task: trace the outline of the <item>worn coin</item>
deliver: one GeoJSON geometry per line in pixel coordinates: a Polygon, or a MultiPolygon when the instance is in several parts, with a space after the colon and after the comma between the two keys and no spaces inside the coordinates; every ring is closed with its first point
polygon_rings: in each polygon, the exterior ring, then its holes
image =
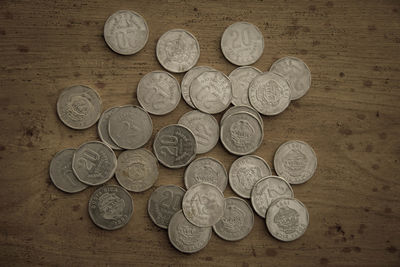
{"type": "Polygon", "coordinates": [[[90,217],[97,226],[106,230],[115,230],[120,228],[126,225],[129,221],[133,213],[133,201],[131,195],[123,188],[119,186],[115,185],[106,185],[101,187],[94,192],[89,200],[88,208],[90,217]]]}
{"type": "Polygon", "coordinates": [[[257,75],[261,73],[261,71],[254,67],[248,66],[242,66],[244,67],[239,67],[232,71],[229,75],[232,85],[232,104],[236,106],[244,105],[246,106],[250,106],[249,97],[248,91],[250,83],[257,75]]]}
{"type": "Polygon", "coordinates": [[[190,107],[195,108],[190,98],[190,96],[189,92],[190,86],[194,78],[195,78],[202,73],[206,71],[212,70],[212,68],[205,66],[196,66],[198,67],[194,67],[187,72],[184,76],[182,80],[181,85],[182,96],[185,101],[190,107]]]}
{"type": "Polygon", "coordinates": [[[242,112],[251,114],[252,115],[259,121],[263,129],[263,120],[261,116],[253,107],[247,106],[232,106],[234,107],[230,107],[223,115],[221,119],[220,124],[222,125],[224,120],[231,115],[237,113],[242,113],[242,112]]]}
{"type": "Polygon", "coordinates": [[[63,90],[60,95],[57,102],[57,112],[60,119],[65,125],[71,128],[76,129],[86,129],[90,127],[96,123],[100,116],[101,112],[101,100],[99,94],[95,90],[83,85],[76,85],[63,90]]]}
{"type": "Polygon", "coordinates": [[[103,112],[98,122],[98,134],[100,138],[105,144],[109,145],[112,149],[117,150],[123,150],[117,145],[116,145],[109,135],[108,128],[109,121],[110,117],[114,112],[118,110],[119,107],[112,107],[103,112]]]}

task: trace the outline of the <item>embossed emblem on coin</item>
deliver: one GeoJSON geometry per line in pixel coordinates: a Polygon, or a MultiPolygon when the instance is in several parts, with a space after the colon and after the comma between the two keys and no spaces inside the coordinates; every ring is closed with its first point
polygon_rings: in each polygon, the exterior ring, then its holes
{"type": "Polygon", "coordinates": [[[232,85],[232,104],[236,106],[242,106],[240,105],[250,106],[248,90],[250,83],[257,75],[261,73],[261,71],[254,67],[248,66],[240,67],[232,71],[229,75],[232,85]]]}
{"type": "Polygon", "coordinates": [[[100,138],[105,144],[109,145],[112,149],[117,150],[121,150],[123,149],[116,145],[109,135],[108,129],[109,119],[112,114],[116,111],[117,111],[119,107],[112,107],[103,112],[98,122],[98,134],[100,138]]]}
{"type": "Polygon", "coordinates": [[[194,78],[195,78],[202,73],[206,71],[212,70],[212,68],[205,66],[196,66],[198,67],[194,67],[188,71],[185,75],[182,80],[181,85],[182,96],[185,101],[190,107],[195,108],[190,98],[190,86],[194,78]]]}
{"type": "Polygon", "coordinates": [[[230,107],[223,115],[221,119],[220,124],[222,125],[225,119],[231,115],[237,113],[248,113],[250,114],[257,119],[262,127],[263,129],[263,120],[261,116],[253,107],[247,106],[232,106],[234,107],[230,107]]]}

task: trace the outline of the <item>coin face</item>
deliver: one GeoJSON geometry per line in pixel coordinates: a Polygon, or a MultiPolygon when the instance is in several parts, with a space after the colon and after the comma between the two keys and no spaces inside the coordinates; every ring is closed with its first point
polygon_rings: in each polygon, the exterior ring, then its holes
{"type": "Polygon", "coordinates": [[[248,66],[240,67],[232,71],[229,75],[232,85],[232,104],[236,106],[244,105],[246,106],[250,106],[248,90],[250,83],[257,75],[261,73],[261,71],[254,67],[248,66]]]}
{"type": "Polygon", "coordinates": [[[278,60],[271,66],[270,71],[278,74],[284,77],[288,81],[291,92],[291,100],[295,100],[300,98],[306,94],[310,87],[311,83],[311,72],[307,65],[301,60],[297,58],[293,57],[285,57],[278,60]]]}
{"type": "Polygon", "coordinates": [[[202,73],[193,80],[190,86],[190,97],[192,102],[194,106],[205,113],[214,114],[221,112],[227,108],[230,105],[232,97],[232,90],[231,83],[228,77],[220,71],[213,70],[211,71],[206,71],[202,73]]]}
{"type": "Polygon", "coordinates": [[[173,29],[163,34],[159,39],[157,43],[156,50],[157,59],[164,68],[171,72],[178,73],[185,72],[195,66],[199,58],[200,54],[200,49],[199,44],[196,38],[190,33],[182,29],[173,29]]]}
{"type": "Polygon", "coordinates": [[[211,237],[212,233],[212,227],[199,227],[194,225],[188,221],[181,210],[174,214],[172,218],[168,227],[168,236],[171,243],[176,249],[182,252],[187,253],[194,253],[199,251],[205,247],[208,243],[211,237]]]}
{"type": "Polygon", "coordinates": [[[284,143],[278,149],[275,154],[274,158],[274,162],[275,170],[279,176],[283,177],[291,184],[299,184],[304,183],[310,179],[313,175],[316,169],[317,165],[317,158],[315,153],[313,149],[305,142],[296,140],[292,140],[284,143]]]}
{"type": "Polygon", "coordinates": [[[242,112],[251,114],[252,115],[259,121],[263,129],[263,120],[260,114],[253,108],[249,106],[232,106],[234,107],[230,107],[223,115],[221,119],[220,124],[222,125],[224,120],[231,115],[237,113],[242,113],[242,112]]]}
{"type": "Polygon", "coordinates": [[[307,209],[304,204],[300,201],[296,199],[292,198],[280,198],[273,202],[268,210],[266,218],[266,224],[268,229],[272,236],[282,241],[292,241],[298,238],[304,234],[308,226],[309,222],[309,215],[307,209]]]}
{"type": "Polygon", "coordinates": [[[141,106],[147,111],[152,114],[157,115],[164,115],[174,110],[180,101],[181,95],[180,87],[179,83],[174,76],[164,71],[154,71],[145,75],[140,81],[137,88],[137,98],[141,106]]]}
{"type": "Polygon", "coordinates": [[[174,214],[182,209],[182,200],[186,190],[178,186],[174,185],[165,185],[157,188],[151,195],[148,202],[148,213],[152,221],[158,226],[164,229],[167,229],[171,219],[174,214]]]}
{"type": "Polygon", "coordinates": [[[91,141],[81,145],[75,152],[73,156],[72,164],[72,168],[74,173],[79,180],[83,183],[94,186],[102,184],[108,181],[114,175],[117,165],[117,160],[113,150],[110,147],[103,143],[98,141],[91,141]]]}
{"type": "Polygon", "coordinates": [[[233,191],[240,196],[244,198],[250,198],[252,189],[257,182],[264,177],[269,176],[272,174],[269,166],[265,160],[260,157],[253,155],[248,155],[239,158],[233,162],[230,168],[229,173],[229,183],[233,191]]]}
{"type": "Polygon", "coordinates": [[[264,48],[264,39],[262,34],[258,28],[254,25],[250,23],[246,22],[237,22],[227,27],[222,36],[221,43],[221,48],[224,55],[227,60],[233,64],[241,66],[250,65],[256,62],[261,56],[263,52],[264,48]]]}
{"type": "Polygon", "coordinates": [[[249,99],[252,106],[259,112],[264,115],[276,115],[284,111],[288,106],[290,102],[290,89],[286,79],[279,75],[271,72],[266,72],[261,74],[254,78],[249,87],[249,99]]]}
{"type": "Polygon", "coordinates": [[[277,176],[269,176],[263,178],[256,183],[253,188],[251,194],[251,202],[253,207],[256,212],[260,217],[265,218],[267,210],[273,201],[279,198],[286,197],[293,198],[294,194],[292,189],[290,185],[282,178],[277,176]]]}
{"type": "Polygon", "coordinates": [[[103,143],[109,145],[112,149],[117,150],[121,150],[123,149],[116,145],[109,135],[108,130],[109,119],[112,114],[119,109],[117,108],[119,107],[112,107],[103,112],[98,122],[98,134],[103,143]]]}
{"type": "Polygon", "coordinates": [[[191,162],[194,158],[196,154],[196,142],[195,138],[193,134],[189,129],[182,125],[177,124],[174,124],[163,127],[157,134],[154,141],[153,145],[153,149],[156,156],[159,161],[165,166],[171,168],[179,168],[185,166],[191,162]]]}
{"type": "Polygon", "coordinates": [[[144,47],[148,40],[149,30],[146,22],[142,16],[135,12],[127,10],[120,10],[110,16],[107,20],[104,26],[104,38],[108,46],[115,52],[122,55],[131,55],[136,53],[144,47]]]}
{"type": "Polygon", "coordinates": [[[208,152],[214,148],[218,141],[219,137],[219,127],[218,123],[215,118],[211,115],[202,112],[197,110],[193,110],[184,114],[179,120],[178,123],[186,127],[191,130],[195,137],[197,145],[197,153],[200,154],[208,152]]]}
{"type": "Polygon", "coordinates": [[[212,226],[218,222],[223,215],[225,207],[224,197],[222,192],[215,186],[211,184],[202,182],[194,185],[188,189],[183,198],[182,205],[182,209],[185,216],[191,223],[197,226],[202,227],[208,227],[212,226]]]}
{"type": "Polygon", "coordinates": [[[240,198],[236,197],[230,197],[225,199],[226,206],[225,208],[223,217],[213,226],[213,229],[216,234],[223,239],[229,241],[237,241],[242,239],[248,235],[252,229],[254,224],[254,215],[252,209],[248,203],[244,200],[240,198]]]}
{"type": "Polygon", "coordinates": [[[74,193],[79,192],[87,188],[87,186],[79,181],[73,172],[72,167],[72,160],[75,149],[65,149],[58,152],[53,158],[50,163],[49,173],[51,180],[56,187],[61,190],[68,193],[74,193]]]}
{"type": "Polygon", "coordinates": [[[96,91],[86,86],[81,85],[77,85],[64,89],[60,95],[57,102],[57,112],[60,119],[65,125],[73,129],[86,129],[90,127],[96,123],[100,116],[101,112],[101,101],[100,97],[96,91]]]}
{"type": "Polygon", "coordinates": [[[108,131],[110,136],[113,141],[119,146],[126,149],[136,149],[142,146],[147,143],[151,136],[153,128],[152,121],[150,115],[146,111],[141,108],[137,106],[125,106],[117,108],[119,109],[110,116],[108,131]]]}
{"type": "Polygon", "coordinates": [[[212,68],[204,66],[196,66],[198,67],[194,67],[187,72],[184,76],[182,80],[181,85],[182,96],[185,101],[190,107],[195,108],[190,98],[190,96],[189,92],[190,86],[194,78],[195,78],[202,73],[206,71],[212,70],[212,68]]]}
{"type": "Polygon", "coordinates": [[[187,189],[191,187],[196,184],[204,182],[212,184],[219,188],[223,192],[227,185],[228,180],[228,176],[225,168],[221,162],[213,158],[209,157],[205,157],[203,158],[199,158],[195,160],[186,168],[184,176],[184,182],[187,189]]]}
{"type": "Polygon", "coordinates": [[[94,223],[99,227],[106,230],[115,230],[120,228],[126,225],[129,221],[133,213],[133,201],[130,195],[126,190],[119,186],[115,185],[106,185],[101,187],[94,192],[89,200],[88,208],[90,217],[94,223]]]}

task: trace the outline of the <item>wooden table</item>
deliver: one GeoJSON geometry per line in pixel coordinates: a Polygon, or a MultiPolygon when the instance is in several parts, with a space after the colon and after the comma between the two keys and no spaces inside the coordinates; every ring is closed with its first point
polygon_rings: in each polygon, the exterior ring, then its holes
{"type": "MultiPolygon", "coordinates": [[[[0,265],[64,265],[71,266],[138,265],[299,266],[399,266],[400,262],[400,185],[400,86],[400,2],[393,1],[152,1],[46,1],[0,1],[0,123],[0,265]],[[166,231],[155,226],[147,214],[147,200],[156,187],[165,184],[183,185],[183,169],[173,170],[160,166],[160,176],[154,187],[145,192],[132,194],[135,205],[134,215],[127,226],[117,231],[107,231],[97,228],[89,218],[87,210],[88,200],[95,187],[76,194],[66,194],[56,189],[50,181],[48,173],[49,162],[57,151],[69,147],[76,147],[86,141],[98,139],[96,127],[77,132],[63,125],[56,115],[56,102],[61,89],[76,84],[85,84],[97,90],[103,99],[103,108],[126,104],[138,104],[135,91],[140,78],[150,71],[162,69],[155,56],[155,44],[162,33],[174,28],[184,28],[193,33],[200,42],[201,54],[198,64],[211,66],[227,74],[235,68],[222,55],[219,44],[222,33],[228,25],[241,20],[251,22],[259,27],[265,38],[265,51],[255,66],[265,72],[277,58],[290,55],[304,59],[312,71],[312,86],[307,95],[291,104],[285,112],[275,117],[264,117],[265,133],[263,144],[255,153],[272,164],[274,152],[282,142],[294,139],[304,140],[313,146],[318,156],[318,167],[314,177],[305,184],[293,186],[297,198],[304,202],[310,212],[310,225],[303,237],[291,243],[279,242],[270,236],[262,219],[257,216],[251,234],[240,242],[225,242],[214,234],[206,248],[193,255],[181,254],[170,245],[166,231]],[[150,29],[149,40],[144,49],[134,56],[121,56],[112,52],[103,41],[103,25],[108,16],[120,9],[135,10],[144,16],[150,29]]],[[[181,116],[192,109],[182,101],[169,116],[152,116],[154,125],[153,138],[145,147],[150,149],[155,134],[163,126],[177,122],[181,116]]],[[[229,154],[220,143],[207,155],[220,159],[227,169],[237,157],[229,154]]],[[[224,196],[235,195],[228,186],[224,196]]]]}

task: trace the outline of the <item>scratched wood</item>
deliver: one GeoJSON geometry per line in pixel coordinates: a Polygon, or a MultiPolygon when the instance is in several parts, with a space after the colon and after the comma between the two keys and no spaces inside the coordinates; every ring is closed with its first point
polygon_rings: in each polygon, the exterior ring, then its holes
{"type": "MultiPolygon", "coordinates": [[[[5,1],[0,1],[0,123],[0,265],[66,265],[70,266],[139,265],[302,266],[399,266],[400,260],[400,185],[400,104],[400,1],[149,1],[44,1],[5,1]],[[146,192],[133,194],[135,209],[132,219],[126,227],[110,232],[97,228],[88,217],[87,202],[95,187],[76,194],[64,194],[51,184],[48,174],[49,163],[55,152],[68,147],[76,147],[86,141],[98,139],[96,126],[84,131],[71,130],[61,123],[55,112],[57,97],[63,88],[76,84],[84,84],[95,88],[101,95],[105,108],[118,105],[138,103],[135,94],[137,83],[145,73],[162,68],[155,58],[155,48],[158,37],[169,29],[184,28],[193,33],[199,41],[201,49],[199,64],[213,67],[227,74],[235,68],[224,59],[219,46],[221,34],[228,25],[241,20],[252,22],[260,28],[265,38],[265,51],[255,67],[266,71],[277,58],[290,54],[302,58],[312,70],[312,87],[307,95],[291,104],[285,112],[275,117],[264,117],[265,133],[263,144],[256,152],[271,164],[274,152],[282,142],[293,139],[303,140],[312,145],[318,156],[318,168],[313,178],[305,184],[293,186],[296,197],[305,203],[310,213],[310,225],[304,236],[296,241],[288,243],[279,242],[270,236],[262,219],[256,216],[254,227],[249,236],[240,242],[224,242],[214,234],[206,248],[193,255],[181,254],[170,245],[166,231],[154,226],[147,214],[147,199],[157,186],[165,184],[183,185],[183,169],[175,170],[160,167],[160,176],[155,186],[146,192]],[[134,56],[120,56],[109,50],[102,38],[103,24],[109,15],[120,9],[135,10],[144,16],[150,29],[149,40],[144,49],[134,56]]],[[[163,126],[176,122],[189,108],[182,100],[177,109],[167,116],[153,116],[154,134],[163,126]]],[[[220,144],[207,155],[221,160],[227,169],[236,158],[227,153],[220,144]]],[[[235,195],[228,186],[225,196],[235,195]]],[[[152,138],[145,148],[151,148],[152,138]]],[[[180,81],[183,75],[175,75],[180,81]]]]}

